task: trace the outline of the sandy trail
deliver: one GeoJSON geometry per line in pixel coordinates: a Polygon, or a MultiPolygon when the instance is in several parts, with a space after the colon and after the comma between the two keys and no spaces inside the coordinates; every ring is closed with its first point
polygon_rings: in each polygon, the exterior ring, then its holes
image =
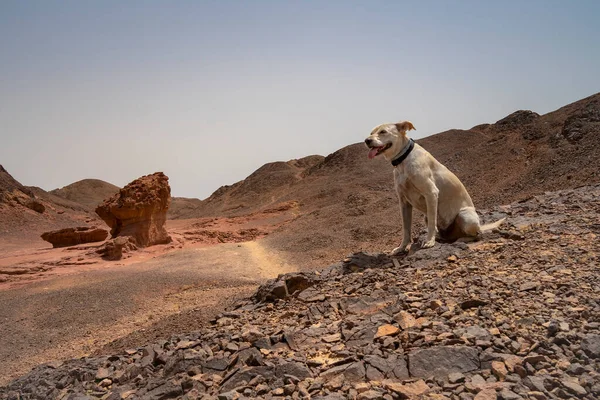
{"type": "Polygon", "coordinates": [[[0,371],[0,385],[41,363],[83,356],[104,349],[111,350],[141,345],[161,335],[194,330],[236,298],[249,295],[261,281],[293,270],[275,251],[265,248],[260,240],[241,243],[229,243],[206,247],[184,248],[133,264],[116,266],[107,269],[87,268],[76,273],[56,276],[20,287],[0,291],[0,371]]]}

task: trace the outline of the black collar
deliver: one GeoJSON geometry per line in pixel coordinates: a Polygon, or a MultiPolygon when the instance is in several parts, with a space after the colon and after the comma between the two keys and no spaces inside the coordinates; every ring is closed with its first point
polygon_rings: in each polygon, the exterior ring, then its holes
{"type": "Polygon", "coordinates": [[[395,167],[402,163],[408,156],[410,154],[414,147],[414,143],[413,139],[410,139],[409,143],[400,154],[391,160],[392,165],[395,167]]]}

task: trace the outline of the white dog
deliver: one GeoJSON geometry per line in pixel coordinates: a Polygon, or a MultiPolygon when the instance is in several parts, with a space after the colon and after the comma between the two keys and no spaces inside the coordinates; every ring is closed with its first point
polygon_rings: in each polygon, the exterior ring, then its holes
{"type": "Polygon", "coordinates": [[[421,248],[429,248],[434,246],[437,233],[444,240],[454,241],[460,238],[475,238],[483,231],[494,229],[502,223],[504,219],[480,227],[480,222],[469,194],[459,179],[422,147],[406,136],[406,132],[415,129],[412,123],[406,120],[398,123],[384,124],[375,127],[365,142],[370,151],[368,155],[371,159],[381,154],[394,165],[394,184],[400,201],[403,227],[403,240],[399,247],[395,248],[392,253],[396,254],[407,251],[411,243],[412,207],[426,214],[427,237],[421,248]]]}

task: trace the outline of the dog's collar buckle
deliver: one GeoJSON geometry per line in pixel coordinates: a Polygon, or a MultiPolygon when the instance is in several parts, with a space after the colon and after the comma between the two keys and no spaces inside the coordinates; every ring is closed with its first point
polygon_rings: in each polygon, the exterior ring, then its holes
{"type": "Polygon", "coordinates": [[[395,167],[402,163],[408,156],[414,148],[414,143],[413,139],[410,139],[409,143],[401,153],[397,156],[391,160],[392,165],[395,167]]]}

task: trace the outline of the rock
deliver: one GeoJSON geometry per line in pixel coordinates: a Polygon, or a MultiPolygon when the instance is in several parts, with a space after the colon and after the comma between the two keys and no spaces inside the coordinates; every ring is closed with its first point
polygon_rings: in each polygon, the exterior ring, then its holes
{"type": "MultiPolygon", "coordinates": [[[[276,279],[272,279],[261,285],[256,292],[253,298],[255,302],[271,302],[279,299],[283,299],[296,293],[299,293],[316,284],[320,279],[313,273],[288,273],[290,274],[279,275],[276,279]]],[[[318,301],[324,300],[324,298],[319,298],[318,301]]]]}
{"type": "Polygon", "coordinates": [[[385,324],[378,327],[377,331],[374,337],[375,339],[380,338],[386,336],[392,336],[396,335],[400,332],[399,328],[389,324],[385,324]]]}
{"type": "Polygon", "coordinates": [[[540,287],[542,285],[538,282],[533,281],[529,282],[526,282],[521,285],[520,284],[519,290],[520,292],[534,290],[540,287]]]}
{"type": "Polygon", "coordinates": [[[580,396],[584,396],[588,393],[587,392],[576,380],[568,379],[565,379],[561,380],[561,385],[569,392],[575,395],[580,396]]]}
{"type": "Polygon", "coordinates": [[[396,321],[400,326],[404,330],[417,326],[417,320],[409,313],[405,311],[401,311],[395,315],[394,316],[394,321],[396,321]]]}
{"type": "Polygon", "coordinates": [[[474,398],[474,400],[496,400],[497,398],[496,390],[492,389],[484,389],[479,392],[474,398]]]}
{"type": "Polygon", "coordinates": [[[427,349],[419,350],[409,353],[408,361],[409,371],[411,376],[424,378],[433,376],[444,379],[451,373],[456,372],[467,372],[477,370],[480,365],[478,352],[475,348],[463,346],[440,346],[427,349]]]}
{"type": "Polygon", "coordinates": [[[600,335],[594,334],[590,334],[585,336],[581,343],[581,349],[590,357],[595,359],[600,358],[600,335]]]}
{"type": "Polygon", "coordinates": [[[465,375],[459,372],[453,372],[455,373],[450,373],[448,376],[448,381],[451,383],[460,383],[465,381],[465,375]]]}
{"type": "Polygon", "coordinates": [[[358,392],[359,394],[357,398],[357,400],[379,400],[383,399],[382,393],[374,390],[367,390],[363,392],[358,392]]]}
{"type": "Polygon", "coordinates": [[[544,393],[536,391],[530,391],[526,393],[529,397],[529,398],[537,400],[546,400],[548,399],[546,395],[544,393]]]}
{"type": "Polygon", "coordinates": [[[75,228],[68,228],[46,232],[41,235],[42,239],[52,244],[54,248],[72,246],[85,243],[98,242],[105,240],[109,233],[104,229],[93,227],[77,227],[75,228]]]}
{"type": "Polygon", "coordinates": [[[479,299],[470,299],[465,301],[460,304],[460,307],[464,310],[472,308],[484,306],[488,304],[486,301],[479,299]]]}
{"type": "Polygon", "coordinates": [[[298,379],[303,380],[308,378],[312,378],[313,375],[309,368],[303,363],[297,362],[286,362],[275,367],[275,374],[280,377],[289,376],[293,376],[298,379]]]}
{"type": "Polygon", "coordinates": [[[45,207],[40,201],[34,198],[30,198],[23,202],[19,201],[19,203],[28,208],[38,213],[44,213],[46,208],[45,207]]]}
{"type": "Polygon", "coordinates": [[[498,393],[498,398],[501,400],[520,400],[524,398],[508,389],[504,389],[498,393]]]}
{"type": "Polygon", "coordinates": [[[120,236],[130,236],[134,238],[137,245],[143,247],[171,242],[171,238],[166,231],[166,216],[170,203],[171,198],[168,177],[161,172],[139,178],[130,183],[113,196],[107,199],[96,208],[96,212],[111,228],[111,234],[113,238],[120,236]]]}
{"type": "Polygon", "coordinates": [[[429,386],[422,380],[418,380],[410,383],[402,384],[396,382],[388,381],[383,382],[385,388],[399,394],[403,398],[408,399],[412,399],[422,395],[430,391],[429,386]]]}
{"type": "Polygon", "coordinates": [[[492,361],[491,365],[492,373],[496,376],[498,380],[502,381],[505,380],[505,379],[508,374],[508,372],[503,361],[492,361]]]}
{"type": "Polygon", "coordinates": [[[134,238],[127,236],[122,236],[109,240],[103,244],[99,249],[95,251],[98,254],[103,258],[107,260],[119,260],[127,253],[136,250],[137,246],[134,238]]]}
{"type": "Polygon", "coordinates": [[[243,340],[252,344],[258,340],[263,338],[266,336],[259,331],[255,329],[249,329],[242,332],[241,336],[243,340]]]}

